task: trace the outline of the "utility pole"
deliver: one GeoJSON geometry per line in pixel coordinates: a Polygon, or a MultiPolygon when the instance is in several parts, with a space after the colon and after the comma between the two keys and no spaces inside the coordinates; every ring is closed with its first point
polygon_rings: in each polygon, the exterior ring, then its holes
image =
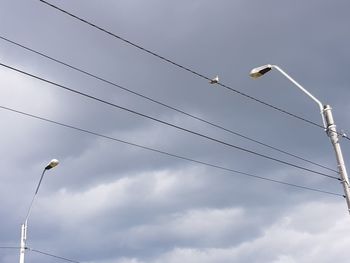
{"type": "Polygon", "coordinates": [[[324,128],[331,142],[335,152],[340,180],[343,186],[344,192],[344,197],[346,200],[349,214],[350,212],[350,196],[349,181],[341,149],[339,139],[339,135],[336,130],[336,126],[332,114],[332,108],[328,105],[324,105],[315,97],[290,76],[279,67],[275,65],[268,64],[263,66],[255,68],[251,70],[250,75],[253,78],[258,78],[262,76],[274,68],[277,70],[315,102],[318,104],[320,111],[323,123],[324,128]]]}
{"type": "Polygon", "coordinates": [[[45,167],[43,171],[40,179],[35,192],[34,194],[29,208],[24,222],[21,226],[21,231],[20,250],[20,254],[19,263],[24,263],[25,254],[25,250],[27,249],[26,245],[27,235],[28,221],[33,204],[35,199],[37,195],[43,178],[46,171],[58,165],[58,160],[54,159],[52,160],[51,160],[49,164],[45,167]]]}
{"type": "Polygon", "coordinates": [[[332,109],[329,105],[325,105],[323,109],[323,115],[325,120],[326,128],[325,128],[333,146],[336,156],[339,173],[341,178],[341,182],[343,186],[345,197],[347,203],[349,214],[350,212],[350,200],[349,181],[343,157],[339,140],[339,136],[336,130],[336,126],[333,119],[332,113],[332,109]]]}

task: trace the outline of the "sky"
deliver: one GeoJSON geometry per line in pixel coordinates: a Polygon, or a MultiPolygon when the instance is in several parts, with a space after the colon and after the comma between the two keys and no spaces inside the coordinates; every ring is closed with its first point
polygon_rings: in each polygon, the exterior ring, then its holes
{"type": "MultiPolygon", "coordinates": [[[[44,167],[53,157],[61,162],[58,166],[46,172],[33,206],[28,223],[26,262],[139,263],[182,262],[220,263],[237,262],[281,263],[308,262],[348,262],[347,250],[350,245],[350,218],[336,170],[337,166],[333,148],[324,130],[318,106],[275,69],[255,81],[248,76],[251,69],[266,64],[277,64],[323,103],[331,105],[338,131],[350,132],[348,74],[350,63],[348,26],[350,22],[348,1],[301,1],[185,0],[171,1],[153,0],[87,1],[47,0],[52,4],[92,24],[87,24],[38,0],[3,0],[0,10],[0,146],[0,262],[9,263],[19,261],[20,230],[44,167]],[[208,83],[208,79],[217,75],[221,85],[208,83]]],[[[350,156],[350,139],[340,138],[346,165],[350,156]]]]}

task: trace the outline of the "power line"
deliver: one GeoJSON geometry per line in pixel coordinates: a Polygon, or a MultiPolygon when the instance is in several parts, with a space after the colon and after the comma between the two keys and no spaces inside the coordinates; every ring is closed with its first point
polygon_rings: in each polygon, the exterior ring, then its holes
{"type": "Polygon", "coordinates": [[[66,124],[56,121],[35,115],[0,105],[0,108],[8,111],[29,117],[35,119],[39,120],[59,126],[67,128],[106,139],[116,142],[121,143],[153,152],[175,158],[206,166],[209,167],[214,168],[228,172],[238,174],[252,178],[266,181],[306,190],[322,193],[335,196],[344,196],[340,194],[318,189],[299,185],[277,180],[255,175],[236,170],[213,164],[174,154],[161,150],[130,142],[105,135],[85,129],[66,124]]]}
{"type": "MultiPolygon", "coordinates": [[[[145,48],[140,45],[130,41],[103,28],[65,10],[48,2],[43,0],[38,0],[47,5],[52,7],[57,10],[80,21],[93,27],[103,32],[124,42],[132,46],[160,59],[175,66],[193,74],[208,81],[212,79],[194,70],[184,66],[157,53],[145,48]]],[[[292,113],[273,105],[256,98],[231,87],[220,82],[216,83],[216,84],[230,91],[268,107],[295,118],[310,124],[317,127],[324,129],[325,128],[321,125],[292,113]]],[[[350,141],[350,138],[342,133],[335,132],[340,136],[350,141]]]]}
{"type": "Polygon", "coordinates": [[[232,148],[264,158],[296,168],[316,174],[336,180],[340,180],[340,178],[297,165],[289,162],[285,161],[263,154],[223,141],[182,127],[150,116],[122,106],[109,102],[88,94],[73,89],[51,81],[37,76],[2,63],[0,63],[0,67],[1,66],[42,81],[71,92],[88,98],[110,106],[120,109],[138,116],[152,120],[165,125],[197,136],[232,148]]]}
{"type": "MultiPolygon", "coordinates": [[[[97,25],[67,11],[59,7],[48,2],[43,0],[38,0],[41,2],[69,16],[97,29],[132,46],[147,53],[175,66],[208,81],[212,79],[194,70],[184,66],[157,53],[145,48],[140,45],[135,43],[105,29],[97,25]]],[[[298,119],[315,126],[324,129],[323,126],[287,111],[268,103],[249,95],[242,92],[227,85],[218,82],[217,84],[226,89],[256,102],[290,116],[298,119]]]]}
{"type": "Polygon", "coordinates": [[[130,93],[152,102],[170,109],[202,122],[230,133],[245,139],[266,147],[287,155],[309,163],[320,167],[328,170],[334,172],[338,173],[338,171],[307,159],[280,149],[262,142],[226,128],[222,126],[206,120],[177,108],[168,105],[145,95],[141,94],[110,81],[104,78],[100,77],[95,74],[93,74],[64,62],[28,47],[25,46],[14,41],[4,37],[0,35],[0,39],[1,39],[29,51],[46,58],[55,62],[61,64],[79,72],[94,78],[130,93]]]}
{"type": "Polygon", "coordinates": [[[26,248],[30,251],[44,255],[55,258],[60,259],[64,261],[76,263],[80,263],[82,262],[78,261],[64,257],[55,255],[50,253],[41,251],[39,250],[28,248],[26,248]]]}
{"type": "MultiPolygon", "coordinates": [[[[28,248],[30,247],[26,247],[24,248],[30,251],[42,254],[48,256],[52,257],[66,261],[76,263],[82,263],[79,261],[73,260],[65,257],[59,256],[46,252],[41,251],[36,249],[28,248]]],[[[20,249],[20,247],[12,246],[0,246],[0,249],[20,249]]]]}

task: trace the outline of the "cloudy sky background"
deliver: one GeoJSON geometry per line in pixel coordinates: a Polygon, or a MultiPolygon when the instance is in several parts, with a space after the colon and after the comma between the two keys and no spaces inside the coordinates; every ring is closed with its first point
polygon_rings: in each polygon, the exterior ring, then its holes
{"type": "MultiPolygon", "coordinates": [[[[60,165],[46,174],[29,221],[27,247],[82,262],[110,263],[213,262],[268,262],[281,263],[304,262],[348,262],[350,220],[344,198],[265,181],[183,160],[63,127],[6,110],[1,108],[0,208],[0,246],[19,246],[20,230],[43,167],[53,158],[60,159],[60,165]]],[[[318,106],[275,70],[258,80],[249,79],[248,73],[254,67],[269,63],[279,65],[324,103],[332,106],[338,129],[350,130],[348,76],[350,38],[348,32],[350,3],[346,1],[234,1],[181,0],[177,1],[55,1],[50,2],[107,30],[208,77],[219,75],[222,83],[282,109],[322,125],[318,106]]],[[[246,136],[336,170],[335,157],[329,140],[322,129],[257,103],[163,61],[64,14],[38,1],[3,0],[0,10],[0,36],[16,42],[141,94],[246,136]]],[[[104,135],[184,157],[271,179],[341,194],[342,188],[338,181],[246,153],[89,99],[5,68],[1,66],[0,106],[9,108],[104,135]]],[[[272,150],[136,96],[0,39],[0,63],[8,65],[101,99],[199,133],[275,158],[334,176],[332,172],[272,150]]],[[[65,262],[33,251],[26,251],[26,262],[65,262]]],[[[0,249],[0,261],[5,263],[18,261],[19,251],[15,249],[0,249]]],[[[342,139],[342,146],[347,164],[350,156],[350,140],[342,139]]]]}

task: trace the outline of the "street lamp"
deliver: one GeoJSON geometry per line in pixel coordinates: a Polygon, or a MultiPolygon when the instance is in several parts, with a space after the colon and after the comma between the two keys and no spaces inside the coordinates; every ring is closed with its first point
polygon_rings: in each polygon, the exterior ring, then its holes
{"type": "Polygon", "coordinates": [[[27,233],[27,227],[28,219],[30,215],[31,209],[33,205],[34,201],[36,197],[43,178],[46,171],[51,169],[58,165],[59,163],[59,161],[55,159],[52,159],[44,169],[43,171],[40,179],[33,197],[29,208],[24,222],[21,226],[21,233],[20,252],[20,258],[19,262],[22,263],[24,263],[24,257],[26,248],[27,249],[26,245],[27,233]]]}
{"type": "Polygon", "coordinates": [[[250,75],[253,78],[258,78],[262,76],[271,70],[274,69],[278,70],[281,73],[314,101],[318,104],[322,118],[324,128],[326,132],[329,137],[334,149],[337,161],[340,176],[344,191],[344,196],[346,200],[349,213],[350,213],[350,196],[349,181],[343,157],[339,141],[338,135],[331,111],[333,109],[328,105],[324,105],[316,98],[285,72],[280,68],[276,65],[267,64],[253,69],[251,70],[250,75]]]}

